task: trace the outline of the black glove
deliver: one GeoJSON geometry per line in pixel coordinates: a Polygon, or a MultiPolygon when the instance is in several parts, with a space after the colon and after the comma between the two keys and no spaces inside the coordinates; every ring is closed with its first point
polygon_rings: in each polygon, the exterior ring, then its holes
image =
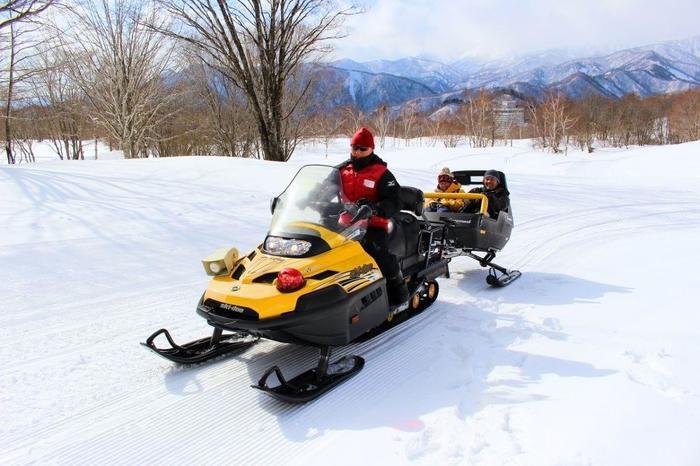
{"type": "Polygon", "coordinates": [[[369,200],[362,198],[363,199],[359,199],[356,203],[359,207],[366,206],[370,207],[372,209],[372,213],[380,217],[386,217],[384,210],[377,204],[369,200]]]}
{"type": "Polygon", "coordinates": [[[369,218],[369,217],[373,215],[373,213],[372,208],[367,204],[363,204],[359,209],[350,222],[352,224],[360,220],[369,218]]]}
{"type": "Polygon", "coordinates": [[[360,208],[364,206],[366,206],[370,209],[371,209],[372,213],[376,215],[378,214],[378,209],[375,203],[367,199],[363,198],[361,198],[355,203],[358,208],[360,208]]]}

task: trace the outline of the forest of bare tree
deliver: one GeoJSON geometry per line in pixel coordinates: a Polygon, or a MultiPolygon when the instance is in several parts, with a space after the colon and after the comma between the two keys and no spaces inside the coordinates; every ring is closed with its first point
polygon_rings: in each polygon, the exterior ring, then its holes
{"type": "Polygon", "coordinates": [[[390,137],[405,144],[442,144],[453,147],[463,141],[476,148],[512,143],[513,139],[530,138],[538,148],[563,155],[572,147],[593,153],[596,147],[678,143],[700,139],[700,89],[643,98],[631,94],[617,100],[596,96],[575,100],[553,92],[536,101],[487,90],[466,91],[440,110],[422,114],[409,104],[393,107],[387,104],[367,112],[350,105],[329,105],[342,89],[329,85],[322,61],[330,39],[341,37],[342,18],[357,12],[353,9],[340,10],[334,2],[322,0],[240,0],[233,2],[203,2],[196,0],[156,0],[152,3],[128,0],[86,0],[79,2],[52,0],[14,0],[0,5],[0,131],[7,163],[33,162],[36,141],[49,142],[59,159],[77,160],[92,156],[86,153],[87,141],[98,141],[124,153],[125,158],[214,155],[287,161],[302,140],[314,140],[328,146],[331,138],[349,135],[360,125],[371,127],[381,148],[390,137]]]}

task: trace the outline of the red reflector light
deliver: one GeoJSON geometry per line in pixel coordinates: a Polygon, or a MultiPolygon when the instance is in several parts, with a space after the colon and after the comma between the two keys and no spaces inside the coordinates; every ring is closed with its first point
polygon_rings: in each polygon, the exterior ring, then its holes
{"type": "Polygon", "coordinates": [[[303,287],[305,283],[305,280],[302,274],[299,270],[292,268],[284,268],[278,274],[276,284],[277,289],[281,292],[293,292],[303,287]]]}

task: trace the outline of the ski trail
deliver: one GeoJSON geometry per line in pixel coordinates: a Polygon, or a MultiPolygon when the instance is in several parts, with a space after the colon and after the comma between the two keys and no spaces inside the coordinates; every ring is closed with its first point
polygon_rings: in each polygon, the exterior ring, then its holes
{"type": "MultiPolygon", "coordinates": [[[[290,443],[283,430],[277,429],[279,423],[290,425],[320,422],[327,417],[326,404],[317,402],[303,407],[285,404],[269,399],[249,387],[272,364],[280,365],[285,373],[293,375],[316,363],[317,353],[314,349],[263,341],[238,357],[188,369],[171,368],[166,371],[155,371],[155,378],[149,383],[130,388],[130,392],[112,398],[59,422],[11,439],[12,448],[1,456],[4,461],[16,461],[22,458],[42,462],[49,458],[61,464],[80,462],[102,463],[157,462],[215,462],[231,451],[227,439],[235,438],[237,444],[250,446],[236,451],[241,464],[268,464],[301,449],[304,438],[290,443]],[[190,449],[183,458],[181,451],[170,458],[171,445],[189,441],[191,437],[202,439],[201,448],[190,449]],[[263,432],[266,438],[267,448],[263,451],[255,447],[256,441],[263,432]],[[203,419],[204,413],[218,413],[215,419],[203,419]],[[268,413],[260,416],[259,404],[267,407],[268,413]],[[160,448],[154,436],[166,438],[160,448]],[[67,442],[66,435],[76,440],[67,442]],[[158,374],[165,378],[158,383],[158,374]]],[[[339,403],[368,402],[367,397],[358,397],[357,393],[374,392],[373,403],[381,403],[383,397],[375,386],[381,373],[400,380],[404,354],[399,350],[390,351],[393,343],[420,331],[439,309],[435,307],[370,341],[342,348],[334,353],[334,359],[347,354],[357,354],[367,357],[369,363],[359,375],[326,396],[339,403]]],[[[295,432],[293,437],[306,434],[295,432]]]]}

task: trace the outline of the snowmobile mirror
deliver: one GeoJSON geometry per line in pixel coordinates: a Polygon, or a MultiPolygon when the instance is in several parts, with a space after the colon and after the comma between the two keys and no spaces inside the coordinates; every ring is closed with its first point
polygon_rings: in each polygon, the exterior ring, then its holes
{"type": "Polygon", "coordinates": [[[271,199],[270,204],[270,210],[271,214],[274,214],[274,211],[279,200],[279,197],[275,197],[271,199]]]}
{"type": "Polygon", "coordinates": [[[240,256],[236,248],[221,248],[212,253],[202,260],[203,265],[206,273],[211,276],[216,276],[230,273],[233,269],[234,265],[238,262],[240,256]]]}

